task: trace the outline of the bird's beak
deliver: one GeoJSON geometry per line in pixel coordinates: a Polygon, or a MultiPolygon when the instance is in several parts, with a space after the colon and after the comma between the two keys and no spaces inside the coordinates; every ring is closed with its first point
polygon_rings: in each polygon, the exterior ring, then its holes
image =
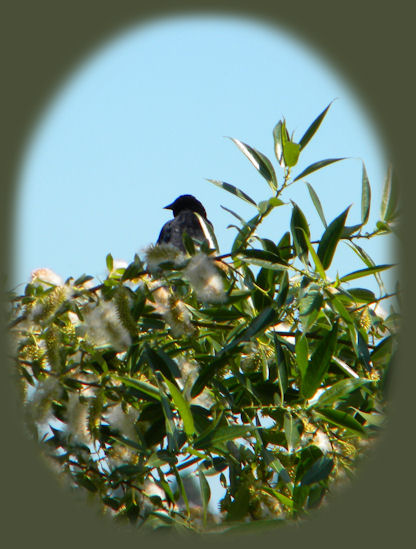
{"type": "Polygon", "coordinates": [[[168,205],[163,208],[164,209],[171,209],[172,211],[173,207],[173,203],[172,203],[168,205]]]}

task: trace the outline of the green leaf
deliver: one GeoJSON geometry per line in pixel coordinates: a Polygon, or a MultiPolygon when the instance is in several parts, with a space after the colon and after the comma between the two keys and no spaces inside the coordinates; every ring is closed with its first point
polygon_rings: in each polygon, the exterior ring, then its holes
{"type": "Polygon", "coordinates": [[[334,460],[324,456],[315,461],[302,478],[301,483],[302,486],[309,485],[318,482],[327,478],[331,472],[334,466],[334,460]]]}
{"type": "Polygon", "coordinates": [[[283,156],[285,165],[290,168],[297,164],[300,152],[300,145],[291,141],[284,142],[283,152],[283,156]]]}
{"type": "Polygon", "coordinates": [[[255,206],[257,206],[256,202],[249,196],[241,190],[233,185],[222,181],[210,179],[206,180],[216,185],[233,194],[243,200],[255,206]]]}
{"type": "Polygon", "coordinates": [[[319,286],[315,284],[311,284],[307,292],[299,301],[299,307],[300,319],[302,323],[302,327],[305,334],[314,323],[318,314],[321,309],[323,302],[323,297],[319,286]]]}
{"type": "Polygon", "coordinates": [[[306,131],[302,137],[299,142],[300,147],[301,151],[308,143],[314,135],[318,129],[327,112],[332,104],[332,101],[312,123],[306,131]]]}
{"type": "Polygon", "coordinates": [[[344,276],[339,279],[340,283],[360,278],[381,272],[395,266],[392,264],[385,264],[368,268],[355,271],[344,276]]]}
{"type": "Polygon", "coordinates": [[[348,294],[349,294],[353,297],[356,302],[363,303],[371,303],[375,301],[376,299],[374,292],[370,290],[363,288],[351,288],[353,289],[348,289],[348,294]]]}
{"type": "Polygon", "coordinates": [[[191,256],[195,255],[196,251],[194,240],[190,237],[186,231],[185,229],[182,234],[182,242],[184,246],[187,253],[191,256]]]}
{"type": "Polygon", "coordinates": [[[336,346],[338,330],[338,323],[335,323],[332,329],[320,342],[311,356],[307,370],[302,381],[301,390],[302,393],[306,399],[311,398],[319,387],[325,376],[327,371],[334,351],[336,346]]]}
{"type": "Polygon", "coordinates": [[[367,343],[359,330],[357,328],[356,332],[357,336],[357,342],[356,346],[358,351],[358,358],[364,366],[367,371],[371,371],[372,368],[371,363],[370,355],[367,343]]]}
{"type": "Polygon", "coordinates": [[[161,350],[157,349],[153,349],[145,342],[144,349],[144,356],[146,360],[153,370],[154,372],[159,371],[166,377],[172,381],[176,378],[181,378],[181,373],[178,366],[174,360],[161,350]]]}
{"type": "Polygon", "coordinates": [[[325,271],[321,262],[317,254],[310,241],[308,236],[304,232],[304,238],[308,248],[309,253],[310,253],[312,258],[315,265],[315,269],[323,280],[327,280],[326,279],[325,271]]]}
{"type": "Polygon", "coordinates": [[[363,162],[362,171],[362,186],[361,209],[361,222],[364,226],[367,222],[369,217],[371,197],[371,190],[368,177],[364,163],[363,162]]]}
{"type": "Polygon", "coordinates": [[[331,222],[324,232],[318,245],[317,254],[322,263],[322,267],[326,270],[330,267],[337,245],[341,237],[349,209],[349,206],[346,210],[331,222]]]}
{"type": "Polygon", "coordinates": [[[145,382],[125,376],[121,376],[113,374],[112,378],[119,381],[125,385],[131,387],[140,391],[146,394],[159,401],[161,400],[160,392],[158,388],[154,386],[149,383],[145,382]]]}
{"type": "Polygon", "coordinates": [[[219,246],[216,237],[215,233],[211,224],[207,222],[207,220],[199,214],[196,212],[194,212],[198,219],[204,234],[207,240],[212,242],[216,251],[219,252],[219,246]]]}
{"type": "Polygon", "coordinates": [[[279,288],[279,292],[276,299],[276,307],[278,310],[285,305],[288,294],[289,288],[289,280],[287,271],[285,271],[281,280],[279,288]]]}
{"type": "MultiPolygon", "coordinates": [[[[283,121],[279,121],[274,127],[273,130],[274,146],[274,150],[276,158],[281,166],[283,166],[283,150],[282,135],[282,131],[287,132],[285,124],[283,121]]],[[[285,136],[287,139],[288,137],[286,134],[285,136]]]]}
{"type": "Polygon", "coordinates": [[[273,191],[277,191],[277,180],[275,172],[273,167],[269,159],[264,155],[255,149],[244,143],[234,138],[230,138],[249,160],[253,165],[266,180],[273,191]]]}
{"type": "Polygon", "coordinates": [[[246,436],[247,434],[256,429],[254,426],[242,425],[232,425],[230,426],[220,427],[206,434],[202,433],[194,442],[194,448],[200,449],[209,448],[221,443],[238,438],[246,436]]]}
{"type": "Polygon", "coordinates": [[[242,225],[245,225],[246,223],[246,221],[238,214],[232,210],[222,205],[220,207],[232,215],[240,221],[242,225]]]}
{"type": "Polygon", "coordinates": [[[333,404],[339,400],[344,398],[357,389],[363,385],[370,382],[370,380],[362,378],[356,379],[344,379],[337,382],[331,386],[325,389],[323,393],[319,397],[314,406],[320,407],[324,407],[329,406],[333,404]]]}
{"type": "Polygon", "coordinates": [[[336,410],[331,408],[318,408],[313,410],[320,416],[331,423],[337,426],[345,429],[351,432],[356,435],[361,436],[366,435],[366,432],[363,426],[354,418],[346,412],[340,410],[336,410]]]}
{"type": "Polygon", "coordinates": [[[304,378],[308,365],[308,358],[309,348],[307,338],[306,336],[302,334],[296,338],[295,350],[296,358],[296,362],[302,378],[304,378]]]}
{"type": "Polygon", "coordinates": [[[189,403],[185,399],[179,389],[171,382],[163,376],[164,380],[168,387],[174,403],[183,421],[184,429],[187,435],[190,436],[194,435],[196,431],[189,403]]]}
{"type": "Polygon", "coordinates": [[[276,455],[275,455],[269,450],[264,448],[260,451],[266,464],[269,467],[278,474],[278,480],[282,482],[287,483],[291,481],[290,477],[288,473],[281,462],[276,455]]]}
{"type": "Polygon", "coordinates": [[[299,427],[299,421],[294,419],[291,413],[286,413],[284,416],[284,425],[283,423],[287,444],[287,448],[289,453],[293,452],[298,446],[300,438],[299,427]]]}
{"type": "Polygon", "coordinates": [[[319,216],[325,228],[327,227],[327,223],[324,214],[321,203],[318,196],[312,186],[308,183],[305,184],[307,185],[309,192],[310,196],[319,216]]]}
{"type": "Polygon", "coordinates": [[[201,496],[203,507],[203,521],[205,525],[207,520],[208,506],[211,495],[210,487],[205,477],[205,476],[200,469],[198,472],[200,487],[201,496]]]}
{"type": "Polygon", "coordinates": [[[273,208],[286,204],[283,201],[276,197],[271,197],[270,199],[259,202],[258,207],[260,214],[264,215],[267,211],[268,214],[273,208]]]}
{"type": "Polygon", "coordinates": [[[292,213],[290,225],[294,244],[296,253],[303,262],[307,261],[308,252],[308,248],[307,243],[305,239],[305,234],[310,238],[310,233],[308,224],[305,217],[303,213],[297,205],[297,204],[292,201],[293,208],[292,213]]]}
{"type": "Polygon", "coordinates": [[[234,241],[232,246],[231,253],[234,254],[238,252],[242,248],[246,245],[246,243],[255,230],[258,225],[261,221],[261,214],[257,214],[252,218],[240,229],[238,234],[234,241]]]}
{"type": "Polygon", "coordinates": [[[333,159],[328,159],[320,161],[314,163],[309,166],[296,177],[293,181],[293,182],[298,180],[318,170],[331,164],[345,159],[346,158],[331,158],[333,159]]]}
{"type": "Polygon", "coordinates": [[[106,257],[106,265],[109,272],[111,272],[113,269],[113,258],[111,254],[109,252],[106,257]]]}
{"type": "Polygon", "coordinates": [[[398,191],[394,176],[393,168],[390,165],[388,171],[382,194],[381,213],[381,221],[388,222],[393,220],[397,216],[398,196],[398,191]]]}

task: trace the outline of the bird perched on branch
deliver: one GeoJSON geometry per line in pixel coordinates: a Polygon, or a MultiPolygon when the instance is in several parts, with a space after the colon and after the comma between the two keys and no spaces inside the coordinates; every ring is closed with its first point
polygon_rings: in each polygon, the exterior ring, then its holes
{"type": "Polygon", "coordinates": [[[185,247],[183,243],[183,233],[186,232],[188,236],[200,243],[207,242],[211,249],[216,249],[217,247],[213,233],[213,227],[211,222],[207,219],[207,215],[204,206],[194,196],[188,194],[180,196],[173,202],[163,208],[172,210],[174,216],[173,220],[167,222],[162,228],[156,244],[171,244],[185,253],[185,247]]]}

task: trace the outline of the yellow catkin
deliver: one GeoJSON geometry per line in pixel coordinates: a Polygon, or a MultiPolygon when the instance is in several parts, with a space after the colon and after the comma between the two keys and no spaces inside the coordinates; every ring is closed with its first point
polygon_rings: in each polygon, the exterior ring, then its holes
{"type": "Polygon", "coordinates": [[[52,324],[48,328],[45,332],[45,336],[46,352],[48,361],[51,367],[54,371],[58,372],[62,370],[62,362],[60,352],[61,340],[61,336],[59,331],[57,327],[52,324]]]}
{"type": "Polygon", "coordinates": [[[115,303],[119,319],[122,324],[132,337],[134,337],[137,335],[137,331],[136,324],[131,314],[130,309],[130,301],[128,291],[125,287],[121,286],[116,289],[115,295],[115,303]]]}

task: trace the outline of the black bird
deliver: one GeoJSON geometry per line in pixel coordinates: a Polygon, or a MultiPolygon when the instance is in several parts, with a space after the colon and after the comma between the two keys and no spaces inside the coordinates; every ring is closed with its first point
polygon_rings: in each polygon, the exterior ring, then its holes
{"type": "Polygon", "coordinates": [[[204,206],[193,196],[188,194],[179,196],[174,202],[163,208],[173,210],[174,219],[166,223],[162,228],[156,244],[170,244],[185,252],[185,248],[183,242],[183,233],[186,232],[188,236],[200,242],[206,241],[210,248],[215,248],[214,242],[206,228],[202,226],[195,212],[201,216],[206,223],[212,228],[212,223],[207,219],[207,215],[204,206]]]}

